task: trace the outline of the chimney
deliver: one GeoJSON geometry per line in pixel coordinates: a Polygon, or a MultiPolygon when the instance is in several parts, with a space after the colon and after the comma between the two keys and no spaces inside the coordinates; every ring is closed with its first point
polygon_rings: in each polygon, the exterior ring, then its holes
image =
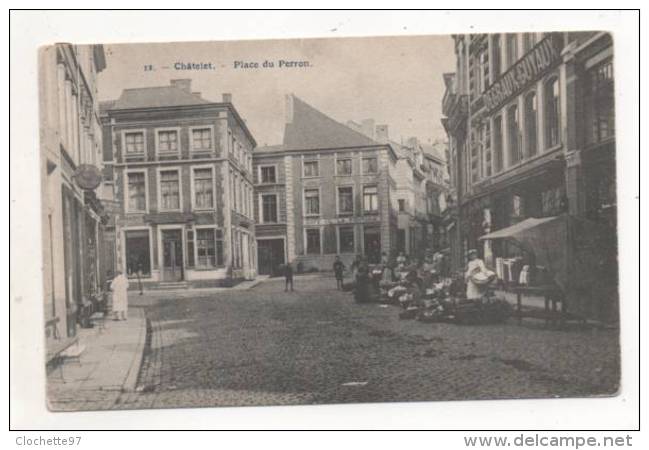
{"type": "Polygon", "coordinates": [[[371,139],[375,139],[375,123],[374,119],[363,119],[361,125],[361,132],[365,135],[371,139]]]}
{"type": "Polygon", "coordinates": [[[293,99],[293,95],[291,94],[287,94],[285,98],[285,122],[288,124],[293,122],[294,110],[293,99]]]}
{"type": "Polygon", "coordinates": [[[230,93],[223,93],[222,96],[222,102],[225,103],[232,103],[232,94],[230,93]]]}
{"type": "Polygon", "coordinates": [[[380,143],[384,144],[388,143],[389,139],[388,130],[388,125],[377,125],[376,128],[375,140],[380,143]]]}
{"type": "Polygon", "coordinates": [[[174,79],[170,81],[171,85],[191,94],[191,84],[192,80],[190,79],[174,79]]]}

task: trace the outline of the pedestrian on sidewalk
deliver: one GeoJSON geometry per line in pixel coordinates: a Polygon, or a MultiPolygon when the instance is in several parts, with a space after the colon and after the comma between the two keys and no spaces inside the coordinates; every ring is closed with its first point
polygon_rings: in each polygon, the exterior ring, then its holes
{"type": "Polygon", "coordinates": [[[342,290],[343,288],[343,272],[345,268],[345,266],[338,255],[337,255],[333,264],[333,269],[335,276],[338,290],[342,290]]]}
{"type": "Polygon", "coordinates": [[[292,266],[289,261],[284,267],[285,285],[285,292],[288,291],[289,283],[290,285],[290,290],[293,291],[293,270],[292,266]]]}
{"type": "Polygon", "coordinates": [[[121,271],[117,271],[117,276],[111,281],[111,290],[113,294],[113,309],[115,316],[115,320],[127,320],[128,302],[128,296],[127,292],[129,284],[128,278],[121,271]]]}

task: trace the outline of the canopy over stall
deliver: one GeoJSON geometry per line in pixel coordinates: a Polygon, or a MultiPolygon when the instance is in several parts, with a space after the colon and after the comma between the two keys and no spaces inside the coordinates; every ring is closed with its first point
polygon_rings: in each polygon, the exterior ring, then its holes
{"type": "Polygon", "coordinates": [[[529,218],[513,225],[481,236],[479,240],[493,240],[504,239],[515,243],[529,253],[534,259],[535,264],[546,267],[555,283],[565,293],[568,312],[582,317],[595,318],[606,321],[617,320],[618,294],[617,287],[618,273],[615,231],[602,224],[566,214],[560,216],[540,218],[529,218]]]}

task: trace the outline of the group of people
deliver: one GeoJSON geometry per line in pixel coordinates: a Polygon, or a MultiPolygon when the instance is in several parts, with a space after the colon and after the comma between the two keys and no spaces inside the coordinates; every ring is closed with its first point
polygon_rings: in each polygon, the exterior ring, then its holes
{"type": "MultiPolygon", "coordinates": [[[[361,255],[357,255],[350,267],[352,283],[356,284],[370,279],[373,274],[379,279],[379,284],[388,284],[402,281],[404,285],[412,286],[414,290],[424,290],[445,279],[452,279],[446,256],[441,253],[429,254],[422,260],[412,260],[405,253],[401,252],[394,258],[390,258],[386,253],[382,253],[380,263],[375,265],[371,268],[366,258],[361,255]]],[[[486,288],[495,277],[495,274],[486,267],[483,260],[479,258],[477,250],[472,249],[467,252],[467,264],[463,279],[457,280],[461,285],[467,299],[475,299],[480,298],[485,294],[486,288]]],[[[336,256],[332,268],[336,282],[336,289],[344,290],[344,278],[346,267],[339,256],[336,256]]]]}

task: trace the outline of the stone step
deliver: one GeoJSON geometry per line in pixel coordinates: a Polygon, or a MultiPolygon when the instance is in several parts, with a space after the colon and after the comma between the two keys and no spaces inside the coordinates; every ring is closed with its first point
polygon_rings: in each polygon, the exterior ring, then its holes
{"type": "Polygon", "coordinates": [[[171,290],[186,289],[190,286],[185,282],[161,282],[159,283],[151,284],[146,287],[147,290],[171,290]]]}

